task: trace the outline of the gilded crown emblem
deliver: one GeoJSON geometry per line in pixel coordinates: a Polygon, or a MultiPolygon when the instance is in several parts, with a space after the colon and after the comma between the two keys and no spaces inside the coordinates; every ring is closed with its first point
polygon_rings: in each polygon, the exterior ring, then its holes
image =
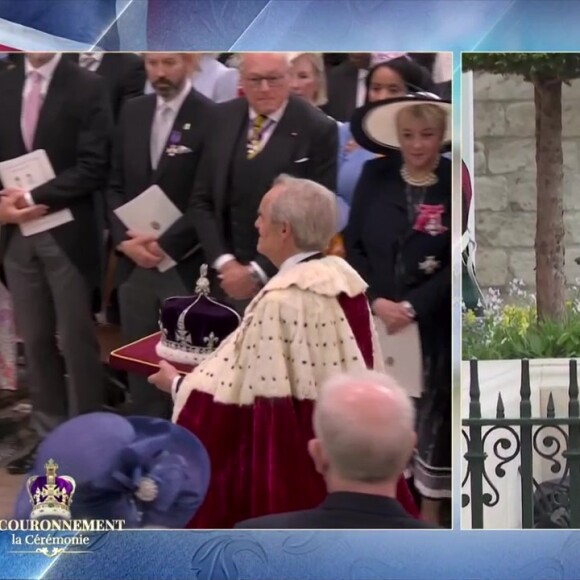
{"type": "Polygon", "coordinates": [[[76,488],[76,484],[73,478],[66,476],[57,476],[58,465],[51,459],[45,464],[46,476],[33,476],[27,479],[27,488],[31,503],[33,507],[30,515],[31,519],[54,518],[67,519],[71,519],[71,512],[70,508],[76,488]]]}

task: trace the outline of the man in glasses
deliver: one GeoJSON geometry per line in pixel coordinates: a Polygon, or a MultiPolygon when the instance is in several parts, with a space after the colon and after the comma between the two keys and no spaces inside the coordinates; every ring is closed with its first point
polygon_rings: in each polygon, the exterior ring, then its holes
{"type": "MultiPolygon", "coordinates": [[[[217,105],[205,147],[205,153],[198,172],[185,223],[189,220],[194,224],[207,259],[218,275],[222,290],[232,305],[242,313],[248,302],[276,271],[272,263],[257,252],[257,232],[254,226],[261,199],[270,188],[275,177],[282,173],[315,181],[335,192],[338,136],[336,123],[304,100],[290,95],[289,63],[286,55],[281,53],[243,54],[240,66],[241,84],[245,96],[217,105]]],[[[184,242],[188,239],[175,231],[175,236],[184,242]]]]}

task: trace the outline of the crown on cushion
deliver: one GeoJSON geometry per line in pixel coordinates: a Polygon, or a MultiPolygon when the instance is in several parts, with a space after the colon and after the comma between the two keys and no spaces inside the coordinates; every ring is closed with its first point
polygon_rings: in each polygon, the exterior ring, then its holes
{"type": "Polygon", "coordinates": [[[205,263],[200,269],[200,277],[196,284],[194,297],[173,297],[165,300],[160,310],[159,324],[162,335],[160,340],[156,347],[156,352],[159,357],[170,362],[193,366],[199,364],[221,344],[240,324],[241,319],[237,312],[230,307],[216,300],[210,296],[210,284],[207,275],[208,267],[205,263]]]}
{"type": "Polygon", "coordinates": [[[69,520],[71,517],[71,510],[70,508],[76,488],[76,483],[71,477],[65,476],[57,476],[58,465],[51,459],[45,464],[46,476],[31,476],[27,482],[27,488],[31,503],[33,506],[30,516],[31,519],[49,518],[60,518],[69,520]]]}

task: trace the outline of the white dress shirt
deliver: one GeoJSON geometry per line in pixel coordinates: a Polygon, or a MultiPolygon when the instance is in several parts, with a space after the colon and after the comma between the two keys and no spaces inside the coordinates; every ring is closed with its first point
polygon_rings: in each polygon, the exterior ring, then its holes
{"type": "MultiPolygon", "coordinates": [[[[188,95],[191,91],[191,82],[186,80],[180,92],[172,99],[168,101],[164,100],[161,96],[157,95],[157,101],[152,128],[152,136],[159,131],[159,138],[166,143],[179,111],[188,95]],[[167,116],[161,114],[163,110],[168,110],[167,116]]],[[[151,159],[152,165],[157,160],[151,159]]]]}
{"type": "Polygon", "coordinates": [[[357,93],[356,100],[356,107],[358,108],[364,105],[366,98],[366,79],[368,75],[368,71],[364,69],[359,69],[358,72],[357,93]]]}
{"type": "Polygon", "coordinates": [[[199,60],[199,71],[193,74],[192,81],[193,87],[205,96],[217,103],[224,102],[234,99],[238,96],[239,72],[237,69],[227,67],[217,60],[216,56],[210,55],[202,55],[199,60]]]}
{"type": "MultiPolygon", "coordinates": [[[[275,130],[277,125],[283,116],[287,106],[288,102],[287,100],[279,109],[267,116],[270,120],[274,121],[262,134],[260,144],[261,151],[265,147],[275,130]]],[[[233,254],[224,254],[216,259],[213,265],[214,269],[218,271],[228,262],[236,259],[233,254]]],[[[261,267],[255,262],[250,262],[250,266],[259,277],[264,284],[268,281],[268,277],[261,267]]],[[[258,114],[255,110],[250,107],[249,110],[249,117],[248,138],[250,137],[252,130],[253,123],[258,114]]]]}
{"type": "Polygon", "coordinates": [[[94,72],[98,69],[101,64],[104,54],[105,53],[99,52],[88,52],[79,54],[79,65],[86,70],[94,72]]]}

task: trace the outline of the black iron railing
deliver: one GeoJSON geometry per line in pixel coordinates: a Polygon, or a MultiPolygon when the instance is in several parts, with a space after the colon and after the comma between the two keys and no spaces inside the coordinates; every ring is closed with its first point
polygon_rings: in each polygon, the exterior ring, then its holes
{"type": "Polygon", "coordinates": [[[498,396],[495,419],[482,417],[481,412],[478,361],[474,360],[470,362],[469,411],[468,418],[462,420],[462,432],[467,451],[464,456],[468,463],[461,487],[469,492],[462,493],[462,506],[471,508],[471,528],[478,529],[484,528],[484,508],[493,508],[499,504],[500,494],[494,482],[494,476],[501,479],[506,475],[505,466],[519,457],[522,506],[521,504],[522,528],[547,527],[561,527],[580,528],[580,408],[577,369],[577,361],[571,359],[569,366],[568,413],[566,417],[556,417],[554,401],[551,392],[548,400],[545,418],[532,417],[529,361],[522,359],[519,414],[517,418],[506,417],[501,392],[498,396]],[[534,453],[551,463],[551,472],[561,474],[557,481],[549,483],[555,491],[547,498],[542,486],[537,484],[533,472],[534,453]],[[539,509],[552,510],[552,516],[558,510],[566,514],[556,526],[554,517],[545,519],[553,524],[541,525],[538,513],[539,509]],[[487,460],[491,453],[498,461],[493,470],[494,474],[489,472],[487,460]]]}

